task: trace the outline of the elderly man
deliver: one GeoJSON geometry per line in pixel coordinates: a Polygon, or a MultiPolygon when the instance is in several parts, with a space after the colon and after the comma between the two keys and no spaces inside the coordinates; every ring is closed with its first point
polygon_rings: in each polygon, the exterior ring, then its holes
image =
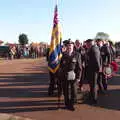
{"type": "Polygon", "coordinates": [[[87,74],[88,72],[87,76],[89,81],[90,87],[90,96],[91,104],[93,103],[97,103],[97,81],[99,72],[101,67],[101,63],[100,58],[101,60],[100,52],[99,48],[96,46],[94,40],[90,39],[89,39],[86,41],[88,49],[88,55],[87,53],[88,57],[88,61],[87,74]]]}
{"type": "Polygon", "coordinates": [[[81,77],[81,58],[80,54],[74,51],[74,44],[70,39],[67,41],[66,48],[66,52],[64,52],[62,57],[60,67],[60,71],[62,82],[62,84],[64,96],[65,105],[67,109],[74,110],[74,103],[76,102],[77,98],[77,86],[76,86],[77,84],[76,83],[80,81],[81,77]]]}

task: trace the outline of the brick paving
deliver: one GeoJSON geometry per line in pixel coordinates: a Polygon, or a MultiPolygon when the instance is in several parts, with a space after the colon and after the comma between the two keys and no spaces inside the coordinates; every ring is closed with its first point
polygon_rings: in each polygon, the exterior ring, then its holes
{"type": "MultiPolygon", "coordinates": [[[[13,61],[7,60],[0,62],[0,114],[0,120],[27,120],[31,119],[36,120],[48,120],[46,119],[53,120],[67,120],[65,119],[74,120],[89,120],[87,119],[96,120],[105,120],[103,119],[110,120],[119,120],[120,118],[120,81],[120,77],[119,72],[110,80],[109,81],[108,94],[106,95],[100,95],[99,98],[98,103],[96,106],[92,106],[84,103],[81,103],[75,106],[76,110],[74,112],[66,110],[62,108],[64,106],[62,100],[61,103],[61,109],[57,109],[57,97],[49,97],[47,94],[49,79],[47,67],[47,64],[44,58],[40,58],[42,59],[33,59],[11,60],[13,61]],[[16,117],[19,116],[21,117],[16,117]]],[[[87,89],[88,86],[84,85],[84,89],[87,89]]]]}

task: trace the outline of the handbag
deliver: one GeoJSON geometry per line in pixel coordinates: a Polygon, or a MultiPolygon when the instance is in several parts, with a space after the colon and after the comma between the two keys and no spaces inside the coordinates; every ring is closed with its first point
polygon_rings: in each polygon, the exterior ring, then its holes
{"type": "Polygon", "coordinates": [[[111,78],[113,73],[113,71],[112,66],[105,66],[103,69],[103,73],[107,78],[111,78]]]}
{"type": "Polygon", "coordinates": [[[68,72],[67,75],[67,80],[75,80],[75,72],[72,70],[68,72]]]}

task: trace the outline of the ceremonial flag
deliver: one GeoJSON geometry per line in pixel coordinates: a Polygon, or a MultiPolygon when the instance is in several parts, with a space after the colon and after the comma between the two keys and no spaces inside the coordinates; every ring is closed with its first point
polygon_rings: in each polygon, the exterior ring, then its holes
{"type": "Polygon", "coordinates": [[[56,4],[54,14],[53,27],[51,39],[50,49],[49,53],[48,68],[52,73],[55,73],[59,68],[60,62],[61,56],[62,58],[61,49],[61,43],[62,37],[59,24],[57,23],[59,22],[58,19],[58,9],[56,4]]]}

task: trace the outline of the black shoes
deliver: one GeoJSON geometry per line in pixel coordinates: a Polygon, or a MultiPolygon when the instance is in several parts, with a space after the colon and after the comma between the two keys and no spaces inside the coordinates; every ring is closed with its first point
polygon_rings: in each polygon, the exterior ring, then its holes
{"type": "Polygon", "coordinates": [[[75,109],[73,105],[67,105],[66,104],[65,109],[72,111],[75,111],[75,109]]]}
{"type": "Polygon", "coordinates": [[[74,111],[75,111],[75,109],[73,105],[72,104],[69,108],[69,110],[74,111]]]}
{"type": "Polygon", "coordinates": [[[98,94],[102,95],[106,95],[107,94],[107,90],[100,90],[99,89],[98,94]]]}
{"type": "Polygon", "coordinates": [[[49,96],[53,96],[53,91],[48,90],[48,94],[49,96]]]}

